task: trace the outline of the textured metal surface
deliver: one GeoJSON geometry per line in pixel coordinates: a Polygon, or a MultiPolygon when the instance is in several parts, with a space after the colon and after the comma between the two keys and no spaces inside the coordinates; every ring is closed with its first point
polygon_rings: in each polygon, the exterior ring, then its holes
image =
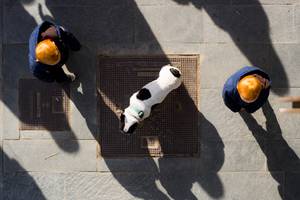
{"type": "Polygon", "coordinates": [[[19,79],[19,97],[20,125],[20,130],[38,130],[61,131],[70,130],[69,124],[69,120],[70,104],[68,95],[69,93],[69,86],[52,83],[44,83],[38,80],[34,79],[19,79]]]}
{"type": "Polygon", "coordinates": [[[100,57],[97,75],[97,89],[99,94],[98,107],[99,132],[100,136],[101,155],[106,157],[145,156],[195,156],[198,152],[199,141],[198,132],[198,94],[199,82],[198,78],[199,72],[199,65],[198,67],[199,56],[195,55],[185,55],[179,56],[171,56],[127,57],[100,57]],[[180,68],[183,74],[183,85],[179,88],[171,92],[163,102],[152,112],[150,117],[143,121],[137,129],[135,134],[131,136],[126,136],[119,132],[119,117],[121,110],[128,106],[130,96],[146,84],[158,77],[158,73],[162,66],[169,63],[180,68]]]}

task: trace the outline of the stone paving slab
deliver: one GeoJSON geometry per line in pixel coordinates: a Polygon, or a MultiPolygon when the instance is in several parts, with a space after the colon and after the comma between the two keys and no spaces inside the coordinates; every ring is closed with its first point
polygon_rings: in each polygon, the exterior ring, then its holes
{"type": "Polygon", "coordinates": [[[97,132],[97,120],[96,105],[97,101],[96,86],[96,77],[97,55],[97,45],[92,43],[84,43],[80,52],[76,52],[71,55],[68,61],[67,66],[71,72],[78,74],[79,80],[74,83],[70,85],[71,89],[71,116],[70,124],[73,130],[74,134],[79,139],[92,139],[96,138],[97,132]]]}
{"type": "MultiPolygon", "coordinates": [[[[267,160],[267,166],[270,171],[275,171],[296,172],[300,172],[300,159],[299,161],[300,153],[300,140],[298,139],[293,139],[295,140],[290,140],[286,141],[282,140],[276,141],[272,141],[266,142],[266,148],[265,153],[267,160]]],[[[300,183],[300,178],[298,182],[300,183]]]]}
{"type": "MultiPolygon", "coordinates": [[[[30,6],[41,4],[43,5],[44,4],[48,6],[83,6],[102,5],[112,5],[110,6],[117,5],[121,5],[126,4],[129,2],[126,0],[122,1],[114,0],[66,0],[62,1],[58,0],[37,0],[31,1],[33,0],[28,0],[27,2],[25,1],[21,3],[26,4],[30,4],[30,6]]],[[[17,4],[17,1],[3,0],[5,6],[12,6],[17,4]]]]}
{"type": "Polygon", "coordinates": [[[3,137],[6,139],[19,139],[19,122],[18,117],[19,113],[18,108],[18,83],[19,78],[33,78],[29,71],[28,63],[27,58],[27,45],[4,45],[3,50],[3,62],[2,66],[3,84],[2,91],[3,113],[3,133],[4,133],[3,137]]]}
{"type": "MultiPolygon", "coordinates": [[[[68,7],[62,6],[49,6],[48,9],[53,16],[44,15],[37,10],[39,9],[27,8],[32,10],[33,13],[28,13],[21,4],[16,4],[12,6],[4,6],[4,13],[5,16],[4,21],[5,28],[4,43],[27,43],[32,30],[37,24],[35,20],[32,16],[39,16],[39,19],[45,19],[49,20],[53,17],[58,20],[55,21],[61,25],[65,25],[67,29],[71,30],[80,41],[87,41],[98,42],[102,44],[114,42],[123,43],[132,43],[134,35],[133,27],[134,29],[134,7],[125,5],[117,6],[112,6],[104,4],[96,6],[72,6],[68,7]],[[123,10],[127,10],[127,12],[122,12],[123,10]]],[[[37,6],[36,4],[31,6],[37,6]]]]}
{"type": "Polygon", "coordinates": [[[280,5],[280,4],[284,5],[295,4],[299,4],[299,1],[297,0],[258,0],[260,1],[256,0],[232,0],[232,4],[240,5],[245,4],[249,5],[254,4],[264,4],[268,5],[269,4],[280,5]]]}
{"type": "Polygon", "coordinates": [[[168,6],[147,6],[143,7],[140,7],[140,11],[144,17],[136,17],[135,41],[138,43],[146,43],[157,40],[160,42],[173,42],[198,43],[203,41],[202,26],[203,28],[202,19],[202,12],[192,7],[186,7],[176,6],[172,7],[168,6]],[[149,25],[152,31],[145,31],[147,28],[149,25]],[[172,15],[175,11],[176,15],[172,15]],[[147,23],[144,23],[146,19],[147,23]]]}
{"type": "MultiPolygon", "coordinates": [[[[165,52],[168,52],[170,54],[199,54],[201,55],[200,60],[202,60],[205,45],[203,44],[191,43],[173,43],[163,42],[161,43],[146,43],[148,44],[142,43],[137,43],[129,45],[120,44],[98,45],[97,51],[98,55],[111,55],[120,56],[137,55],[165,55],[165,52]]],[[[200,70],[202,66],[202,64],[201,63],[200,66],[200,70]]]]}
{"type": "MultiPolygon", "coordinates": [[[[201,89],[201,102],[200,109],[205,117],[200,124],[201,135],[202,139],[215,140],[220,140],[221,137],[224,140],[252,140],[254,139],[252,134],[241,117],[238,113],[233,113],[224,105],[223,100],[221,95],[222,89],[201,89]],[[218,112],[218,115],[214,114],[218,112]]],[[[269,100],[274,112],[276,118],[273,119],[277,121],[272,122],[273,126],[279,126],[279,128],[274,128],[268,131],[273,134],[282,134],[284,139],[285,138],[295,139],[299,138],[299,134],[296,130],[299,125],[298,121],[300,120],[299,115],[295,114],[280,113],[278,108],[287,108],[291,107],[291,103],[283,103],[279,101],[279,96],[271,92],[269,100]]],[[[261,109],[257,110],[253,115],[258,124],[266,131],[266,118],[261,109]]],[[[300,90],[295,88],[290,90],[287,95],[296,96],[300,94],[300,90]]],[[[281,90],[277,93],[283,93],[281,90]]]]}
{"type": "MultiPolygon", "coordinates": [[[[224,105],[222,97],[222,89],[201,89],[200,94],[201,94],[200,109],[202,113],[206,119],[203,118],[200,123],[200,127],[201,135],[202,140],[212,140],[216,141],[221,140],[227,140],[231,141],[234,140],[238,141],[243,140],[254,140],[253,136],[244,122],[238,113],[233,113],[224,105]]],[[[263,113],[259,109],[254,116],[258,120],[259,124],[263,124],[265,120],[263,113]]]]}
{"type": "Polygon", "coordinates": [[[16,159],[19,163],[24,169],[19,169],[14,162],[12,162],[8,159],[4,159],[4,172],[27,171],[36,171],[40,172],[53,171],[96,171],[96,142],[92,140],[67,140],[55,141],[60,144],[60,148],[53,140],[6,140],[4,142],[4,150],[8,157],[16,159]]]}
{"type": "Polygon", "coordinates": [[[299,189],[298,188],[300,181],[300,173],[287,173],[286,176],[286,182],[284,190],[285,190],[285,194],[284,198],[290,200],[295,200],[299,199],[300,193],[299,189]]]}
{"type": "Polygon", "coordinates": [[[297,38],[297,33],[295,32],[294,15],[294,6],[283,6],[277,5],[275,6],[210,6],[206,7],[206,11],[203,17],[204,42],[215,43],[235,41],[239,43],[287,43],[296,42],[297,38]]]}
{"type": "Polygon", "coordinates": [[[203,45],[203,49],[200,53],[202,61],[200,68],[201,71],[200,76],[200,88],[222,88],[226,80],[234,73],[242,67],[251,65],[258,66],[262,68],[266,71],[271,71],[269,63],[270,62],[269,55],[270,46],[262,44],[243,44],[238,47],[233,44],[207,44],[203,45]],[[241,48],[247,52],[247,55],[243,55],[243,54],[239,49],[241,48]]]}
{"type": "Polygon", "coordinates": [[[4,6],[3,9],[4,10],[3,15],[3,23],[4,27],[3,36],[3,43],[7,44],[8,43],[16,43],[27,42],[32,31],[37,24],[34,18],[32,17],[33,13],[29,14],[20,3],[21,2],[17,1],[19,2],[12,6],[4,6]]]}
{"type": "MultiPolygon", "coordinates": [[[[300,73],[299,66],[298,68],[300,59],[298,55],[300,54],[299,44],[275,44],[274,47],[277,52],[278,52],[278,56],[281,61],[283,66],[284,66],[284,70],[288,79],[288,83],[289,87],[293,88],[297,88],[300,86],[300,82],[298,74],[300,73]]],[[[286,85],[284,80],[280,73],[277,69],[280,68],[279,64],[276,60],[276,58],[271,58],[271,63],[270,63],[274,70],[272,70],[271,76],[274,80],[274,87],[282,88],[286,88],[286,85]]]]}
{"type": "Polygon", "coordinates": [[[3,185],[3,190],[5,191],[3,195],[5,200],[26,200],[30,199],[35,200],[41,200],[45,199],[49,200],[64,199],[64,175],[56,173],[39,173],[36,172],[32,173],[14,173],[6,174],[3,185]]]}
{"type": "MultiPolygon", "coordinates": [[[[193,188],[193,191],[198,199],[213,199],[217,198],[224,199],[260,199],[269,200],[282,199],[277,189],[278,185],[278,182],[274,180],[271,174],[262,172],[245,172],[241,173],[237,172],[232,172],[230,173],[218,173],[219,181],[217,181],[209,176],[205,175],[205,174],[199,177],[200,181],[200,187],[196,184],[193,188]],[[211,186],[210,188],[207,186],[211,186]],[[201,181],[203,184],[202,186],[201,181]]],[[[274,173],[273,175],[277,177],[280,183],[284,183],[284,177],[282,173],[274,173]]]]}
{"type": "Polygon", "coordinates": [[[66,179],[66,199],[85,199],[90,200],[99,198],[104,200],[107,199],[113,200],[114,199],[121,199],[123,200],[136,198],[147,199],[165,199],[166,195],[159,190],[156,186],[155,181],[155,174],[144,174],[134,173],[130,174],[124,173],[117,174],[103,173],[99,174],[91,173],[80,173],[78,174],[69,174],[66,179]]]}
{"type": "MultiPolygon", "coordinates": [[[[280,113],[279,110],[281,108],[290,108],[292,107],[292,103],[288,103],[282,102],[279,101],[280,96],[272,94],[271,94],[269,98],[270,103],[276,115],[276,120],[277,120],[280,127],[280,129],[279,130],[275,129],[271,130],[272,133],[277,134],[282,134],[284,138],[289,139],[300,139],[300,134],[298,131],[294,131],[300,129],[300,123],[299,125],[300,117],[298,114],[280,113]]],[[[299,96],[300,94],[300,90],[297,88],[290,88],[288,91],[287,96],[299,96]]],[[[286,91],[286,89],[276,89],[278,90],[282,90],[286,91]]],[[[283,91],[279,91],[278,93],[283,93],[283,91]]]]}
{"type": "Polygon", "coordinates": [[[135,0],[135,2],[139,5],[145,6],[152,5],[178,5],[187,6],[191,4],[196,5],[194,6],[200,7],[204,5],[229,5],[231,1],[232,0],[135,0]]]}
{"type": "MultiPolygon", "coordinates": [[[[126,199],[140,198],[145,199],[197,199],[195,198],[208,199],[216,198],[223,199],[246,199],[250,198],[267,199],[281,199],[277,188],[278,184],[269,173],[248,172],[246,173],[230,172],[228,173],[220,173],[215,177],[209,173],[205,174],[200,174],[196,177],[191,173],[174,174],[174,173],[155,175],[157,174],[133,173],[117,173],[113,174],[107,173],[84,173],[66,174],[65,185],[66,199],[126,199]],[[256,187],[258,183],[265,187],[256,187]],[[256,188],[254,193],[252,188],[256,188]],[[239,188],[242,190],[235,190],[239,188]]],[[[279,173],[272,174],[278,177],[278,182],[283,183],[283,174],[279,173]]]]}
{"type": "MultiPolygon", "coordinates": [[[[296,7],[295,5],[295,26],[296,32],[299,33],[300,31],[300,1],[296,7]]],[[[297,40],[299,44],[300,41],[300,37],[299,34],[296,36],[298,36],[297,40]]]]}

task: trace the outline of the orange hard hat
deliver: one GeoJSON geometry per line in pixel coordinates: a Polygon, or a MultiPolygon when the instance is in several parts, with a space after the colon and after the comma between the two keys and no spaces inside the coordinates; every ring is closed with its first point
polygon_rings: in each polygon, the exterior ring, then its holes
{"type": "Polygon", "coordinates": [[[263,87],[260,81],[256,76],[252,75],[248,75],[244,77],[238,82],[237,87],[238,92],[242,100],[248,103],[250,103],[254,102],[258,98],[263,87]]]}
{"type": "Polygon", "coordinates": [[[36,56],[37,61],[47,65],[55,65],[60,62],[61,58],[61,55],[59,50],[54,41],[53,41],[49,39],[45,39],[38,43],[35,50],[36,56]]]}

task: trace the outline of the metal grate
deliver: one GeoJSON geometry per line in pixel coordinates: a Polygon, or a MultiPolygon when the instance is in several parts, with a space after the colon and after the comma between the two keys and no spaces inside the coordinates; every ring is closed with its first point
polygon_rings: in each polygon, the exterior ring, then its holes
{"type": "Polygon", "coordinates": [[[59,131],[63,131],[70,130],[69,123],[70,102],[68,97],[69,91],[69,86],[56,84],[56,83],[48,84],[35,79],[19,79],[19,98],[20,124],[20,130],[40,130],[59,131]]]}
{"type": "Polygon", "coordinates": [[[198,132],[198,93],[199,83],[198,79],[199,71],[199,55],[171,55],[169,56],[105,57],[100,57],[97,75],[97,89],[99,94],[98,107],[98,115],[101,151],[101,155],[105,157],[149,156],[193,156],[198,154],[198,132]],[[170,63],[180,68],[183,74],[183,85],[169,94],[162,104],[159,105],[151,114],[151,116],[141,123],[134,135],[130,136],[123,135],[119,130],[119,118],[120,112],[128,106],[130,96],[146,84],[158,77],[158,73],[162,66],[170,63]]]}

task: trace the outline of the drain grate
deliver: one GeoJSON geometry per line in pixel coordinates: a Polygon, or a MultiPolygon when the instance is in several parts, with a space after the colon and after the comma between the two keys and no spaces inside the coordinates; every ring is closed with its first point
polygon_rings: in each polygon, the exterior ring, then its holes
{"type": "Polygon", "coordinates": [[[20,130],[40,130],[59,131],[63,131],[70,130],[69,124],[69,120],[70,104],[68,95],[69,93],[69,86],[63,86],[58,84],[52,83],[54,84],[44,83],[35,79],[19,79],[19,98],[20,124],[20,130]]]}
{"type": "Polygon", "coordinates": [[[105,157],[149,156],[193,156],[198,154],[199,141],[198,130],[198,93],[199,83],[198,79],[199,71],[199,55],[170,55],[168,56],[106,57],[100,57],[97,75],[97,89],[99,94],[98,107],[98,115],[101,151],[101,155],[105,157]],[[183,85],[169,94],[162,104],[159,105],[151,114],[151,116],[141,123],[135,134],[131,136],[122,135],[119,131],[119,117],[121,109],[125,109],[128,105],[130,96],[147,83],[157,78],[158,73],[162,66],[170,63],[181,69],[183,76],[183,85]]]}

